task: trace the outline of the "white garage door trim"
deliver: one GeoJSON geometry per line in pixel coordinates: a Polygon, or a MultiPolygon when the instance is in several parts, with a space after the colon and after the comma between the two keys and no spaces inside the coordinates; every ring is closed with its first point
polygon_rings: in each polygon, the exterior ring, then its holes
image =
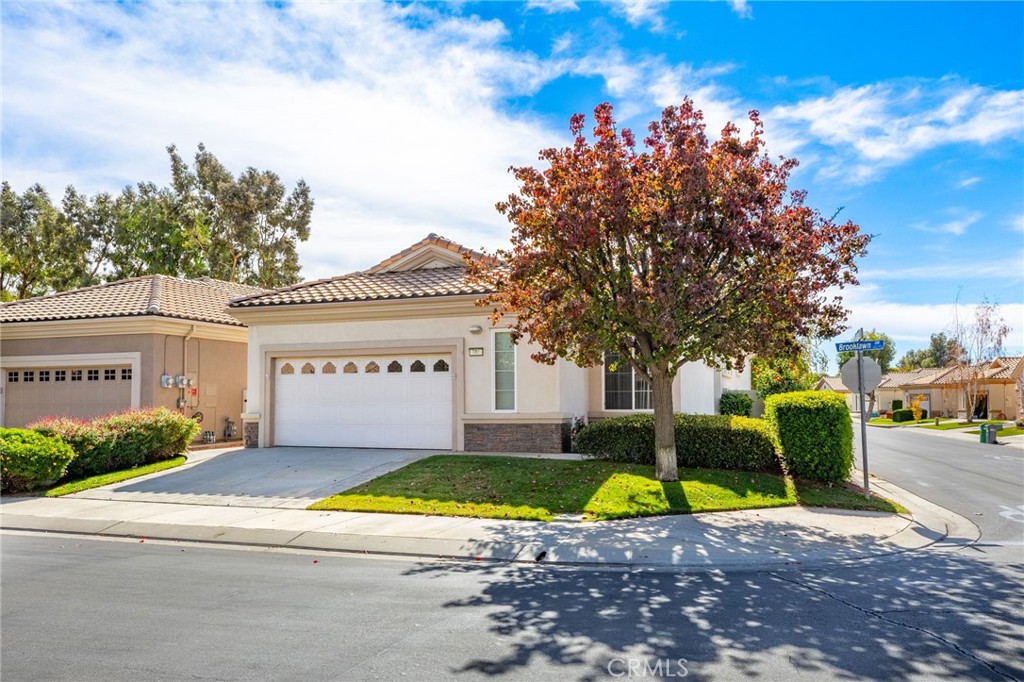
{"type": "Polygon", "coordinates": [[[0,424],[4,423],[7,390],[6,381],[6,370],[31,369],[37,367],[46,367],[97,366],[111,364],[130,365],[132,370],[131,389],[131,409],[138,409],[141,404],[141,352],[133,352],[47,355],[4,357],[0,362],[0,391],[0,424]]]}
{"type": "Polygon", "coordinates": [[[451,353],[442,352],[404,352],[397,349],[381,354],[283,355],[275,358],[272,368],[274,379],[274,441],[276,445],[381,448],[385,447],[452,450],[454,442],[454,370],[451,353]]]}

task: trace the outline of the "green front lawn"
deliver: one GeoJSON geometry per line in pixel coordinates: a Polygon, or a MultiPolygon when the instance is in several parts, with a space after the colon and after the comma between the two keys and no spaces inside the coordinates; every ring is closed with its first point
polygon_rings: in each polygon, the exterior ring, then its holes
{"type": "Polygon", "coordinates": [[[538,520],[550,520],[561,514],[582,514],[588,521],[646,516],[786,506],[801,504],[884,511],[904,511],[901,507],[881,498],[866,499],[851,490],[793,481],[779,475],[699,469],[680,469],[681,482],[663,483],[654,479],[654,467],[598,461],[575,461],[482,456],[435,455],[311,505],[309,509],[538,520]]]}
{"type": "Polygon", "coordinates": [[[900,427],[907,426],[911,426],[930,423],[934,424],[934,418],[929,419],[927,418],[916,421],[912,420],[903,422],[894,422],[891,418],[877,417],[869,420],[868,425],[889,426],[896,426],[900,427]]]}
{"type": "Polygon", "coordinates": [[[923,424],[919,427],[934,430],[949,430],[967,428],[976,426],[980,423],[990,424],[991,423],[1002,424],[1005,420],[990,420],[983,422],[977,422],[977,421],[969,423],[965,422],[956,422],[940,423],[939,425],[931,424],[923,424]]]}
{"type": "MultiPolygon", "coordinates": [[[[1024,429],[1014,426],[1008,426],[997,431],[997,438],[1001,437],[1014,436],[1024,434],[1024,429]]],[[[965,432],[967,433],[980,436],[980,428],[965,432]]]]}
{"type": "Polygon", "coordinates": [[[90,477],[65,483],[46,490],[45,497],[58,497],[127,480],[180,466],[186,462],[186,456],[178,456],[170,459],[164,460],[147,465],[90,477]]]}

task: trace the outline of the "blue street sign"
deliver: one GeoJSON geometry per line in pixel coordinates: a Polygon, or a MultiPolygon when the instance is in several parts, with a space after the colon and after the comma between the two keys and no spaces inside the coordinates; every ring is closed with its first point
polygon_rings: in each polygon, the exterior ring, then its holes
{"type": "Polygon", "coordinates": [[[843,342],[836,343],[837,352],[865,351],[882,350],[885,346],[885,340],[863,340],[865,341],[843,342]]]}

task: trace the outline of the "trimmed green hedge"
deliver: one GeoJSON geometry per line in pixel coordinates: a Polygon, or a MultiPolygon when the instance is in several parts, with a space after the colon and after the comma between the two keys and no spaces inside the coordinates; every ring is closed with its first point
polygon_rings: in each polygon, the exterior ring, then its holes
{"type": "Polygon", "coordinates": [[[833,391],[801,391],[770,396],[765,403],[765,419],[771,428],[773,436],[789,473],[794,476],[834,484],[843,483],[849,476],[853,461],[853,431],[851,417],[844,398],[833,391]]]}
{"type": "Polygon", "coordinates": [[[62,477],[75,456],[73,449],[57,437],[47,436],[30,430],[14,428],[0,428],[0,489],[10,492],[32,490],[54,482],[62,477]]]}
{"type": "Polygon", "coordinates": [[[70,445],[77,456],[68,468],[66,478],[70,480],[132,468],[168,458],[186,451],[188,446],[200,431],[200,425],[188,417],[162,407],[153,409],[128,411],[86,421],[61,417],[47,418],[29,425],[29,428],[48,436],[58,436],[70,445]]]}
{"type": "MultiPolygon", "coordinates": [[[[781,468],[768,427],[762,420],[738,416],[676,414],[675,419],[675,436],[678,466],[683,467],[753,471],[778,472],[781,468]]],[[[653,465],[655,460],[654,435],[654,418],[652,414],[635,414],[594,421],[580,431],[576,441],[576,451],[611,461],[653,465]]]]}
{"type": "MultiPolygon", "coordinates": [[[[914,421],[913,410],[909,408],[894,410],[892,414],[892,421],[898,423],[912,421],[914,421]]],[[[922,414],[921,419],[926,419],[929,411],[921,409],[922,414]]]]}
{"type": "Polygon", "coordinates": [[[723,415],[736,415],[750,418],[753,407],[753,401],[751,397],[745,393],[737,391],[724,391],[721,396],[719,404],[719,412],[723,415]]]}

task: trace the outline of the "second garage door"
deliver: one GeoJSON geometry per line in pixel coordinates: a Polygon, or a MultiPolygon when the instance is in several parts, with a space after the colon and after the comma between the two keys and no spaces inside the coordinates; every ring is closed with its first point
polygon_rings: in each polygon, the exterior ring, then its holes
{"type": "Polygon", "coordinates": [[[449,355],[411,355],[378,357],[284,358],[275,361],[274,374],[275,406],[274,445],[345,447],[452,449],[452,378],[449,355]]]}

